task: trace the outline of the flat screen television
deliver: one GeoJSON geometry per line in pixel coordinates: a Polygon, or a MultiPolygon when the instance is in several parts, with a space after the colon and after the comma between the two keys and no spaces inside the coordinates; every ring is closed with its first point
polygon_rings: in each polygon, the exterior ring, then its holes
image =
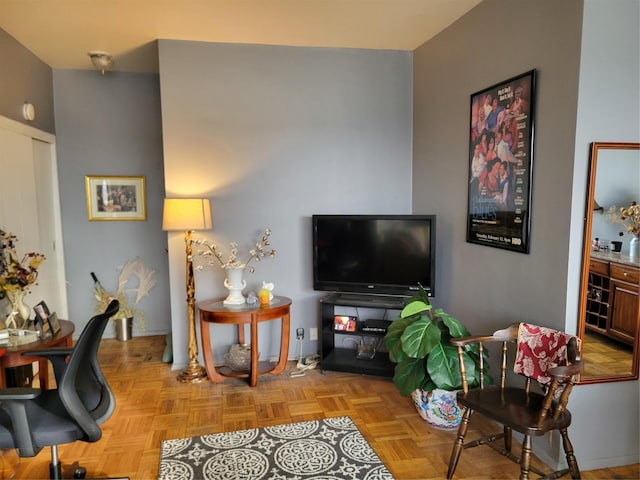
{"type": "Polygon", "coordinates": [[[436,215],[313,215],[313,290],[337,292],[389,295],[413,295],[418,289],[419,282],[432,297],[435,293],[435,265],[436,215]]]}

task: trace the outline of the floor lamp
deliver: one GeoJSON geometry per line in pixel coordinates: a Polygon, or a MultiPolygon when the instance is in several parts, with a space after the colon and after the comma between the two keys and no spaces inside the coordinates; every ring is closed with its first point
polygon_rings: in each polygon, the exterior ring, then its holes
{"type": "Polygon", "coordinates": [[[188,316],[188,344],[189,364],[177,377],[178,381],[185,383],[197,383],[207,378],[206,370],[198,362],[198,344],[196,336],[195,309],[195,285],[193,269],[191,235],[193,230],[206,230],[212,228],[210,204],[209,199],[179,198],[164,199],[163,217],[163,231],[175,231],[179,230],[185,232],[186,255],[186,285],[188,316]]]}

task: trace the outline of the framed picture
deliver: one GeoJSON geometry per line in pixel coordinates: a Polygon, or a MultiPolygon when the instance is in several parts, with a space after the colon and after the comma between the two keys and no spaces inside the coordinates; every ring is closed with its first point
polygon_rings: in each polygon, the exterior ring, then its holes
{"type": "Polygon", "coordinates": [[[50,327],[51,334],[54,336],[61,330],[61,326],[58,318],[56,313],[54,312],[50,314],[48,318],[48,322],[50,327]]]}
{"type": "Polygon", "coordinates": [[[85,178],[88,219],[92,221],[138,220],[146,220],[145,187],[145,177],[119,176],[86,176],[85,178]]]}
{"type": "Polygon", "coordinates": [[[351,332],[356,332],[356,324],[357,320],[356,317],[352,316],[338,315],[334,315],[334,331],[351,332]]]}
{"type": "Polygon", "coordinates": [[[45,338],[53,335],[51,331],[51,326],[49,322],[48,318],[42,322],[41,329],[41,338],[45,338]]]}
{"type": "Polygon", "coordinates": [[[48,321],[50,314],[50,312],[45,302],[42,301],[35,306],[34,305],[35,318],[35,322],[37,326],[39,325],[40,331],[45,332],[45,324],[49,328],[48,321]]]}
{"type": "Polygon", "coordinates": [[[529,252],[531,191],[534,129],[535,69],[471,95],[469,148],[468,161],[468,195],[467,242],[525,253],[529,252]]]}

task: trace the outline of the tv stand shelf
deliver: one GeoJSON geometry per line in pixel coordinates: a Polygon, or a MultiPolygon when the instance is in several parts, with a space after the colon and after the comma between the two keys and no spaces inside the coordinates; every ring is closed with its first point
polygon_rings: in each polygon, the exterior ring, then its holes
{"type": "Polygon", "coordinates": [[[398,309],[402,309],[410,297],[406,296],[384,295],[367,294],[345,293],[330,293],[320,301],[324,303],[330,303],[336,305],[375,308],[398,309]]]}
{"type": "MultiPolygon", "coordinates": [[[[353,348],[343,348],[340,338],[374,337],[382,348],[385,333],[377,332],[364,332],[359,329],[366,319],[358,319],[356,331],[352,332],[335,331],[333,327],[335,314],[342,315],[342,313],[336,312],[336,308],[343,307],[356,307],[381,310],[401,310],[404,306],[409,297],[385,295],[378,295],[331,293],[321,299],[321,335],[320,342],[321,370],[341,371],[387,377],[393,377],[395,365],[389,360],[388,352],[378,350],[373,358],[369,360],[357,358],[357,350],[353,348]]],[[[377,317],[382,318],[385,313],[380,313],[377,317]]]]}
{"type": "Polygon", "coordinates": [[[345,348],[335,348],[322,359],[321,364],[322,370],[340,371],[354,373],[365,374],[388,377],[392,377],[394,373],[394,364],[390,362],[389,357],[387,352],[377,352],[373,359],[369,360],[358,359],[354,350],[345,348]]]}

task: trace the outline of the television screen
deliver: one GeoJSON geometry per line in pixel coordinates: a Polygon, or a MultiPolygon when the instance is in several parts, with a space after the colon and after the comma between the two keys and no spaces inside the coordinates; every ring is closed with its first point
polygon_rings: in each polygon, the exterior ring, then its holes
{"type": "Polygon", "coordinates": [[[419,282],[431,296],[435,293],[435,225],[436,219],[434,215],[314,215],[312,219],[313,229],[313,270],[314,290],[395,295],[410,295],[417,291],[419,282]]]}

